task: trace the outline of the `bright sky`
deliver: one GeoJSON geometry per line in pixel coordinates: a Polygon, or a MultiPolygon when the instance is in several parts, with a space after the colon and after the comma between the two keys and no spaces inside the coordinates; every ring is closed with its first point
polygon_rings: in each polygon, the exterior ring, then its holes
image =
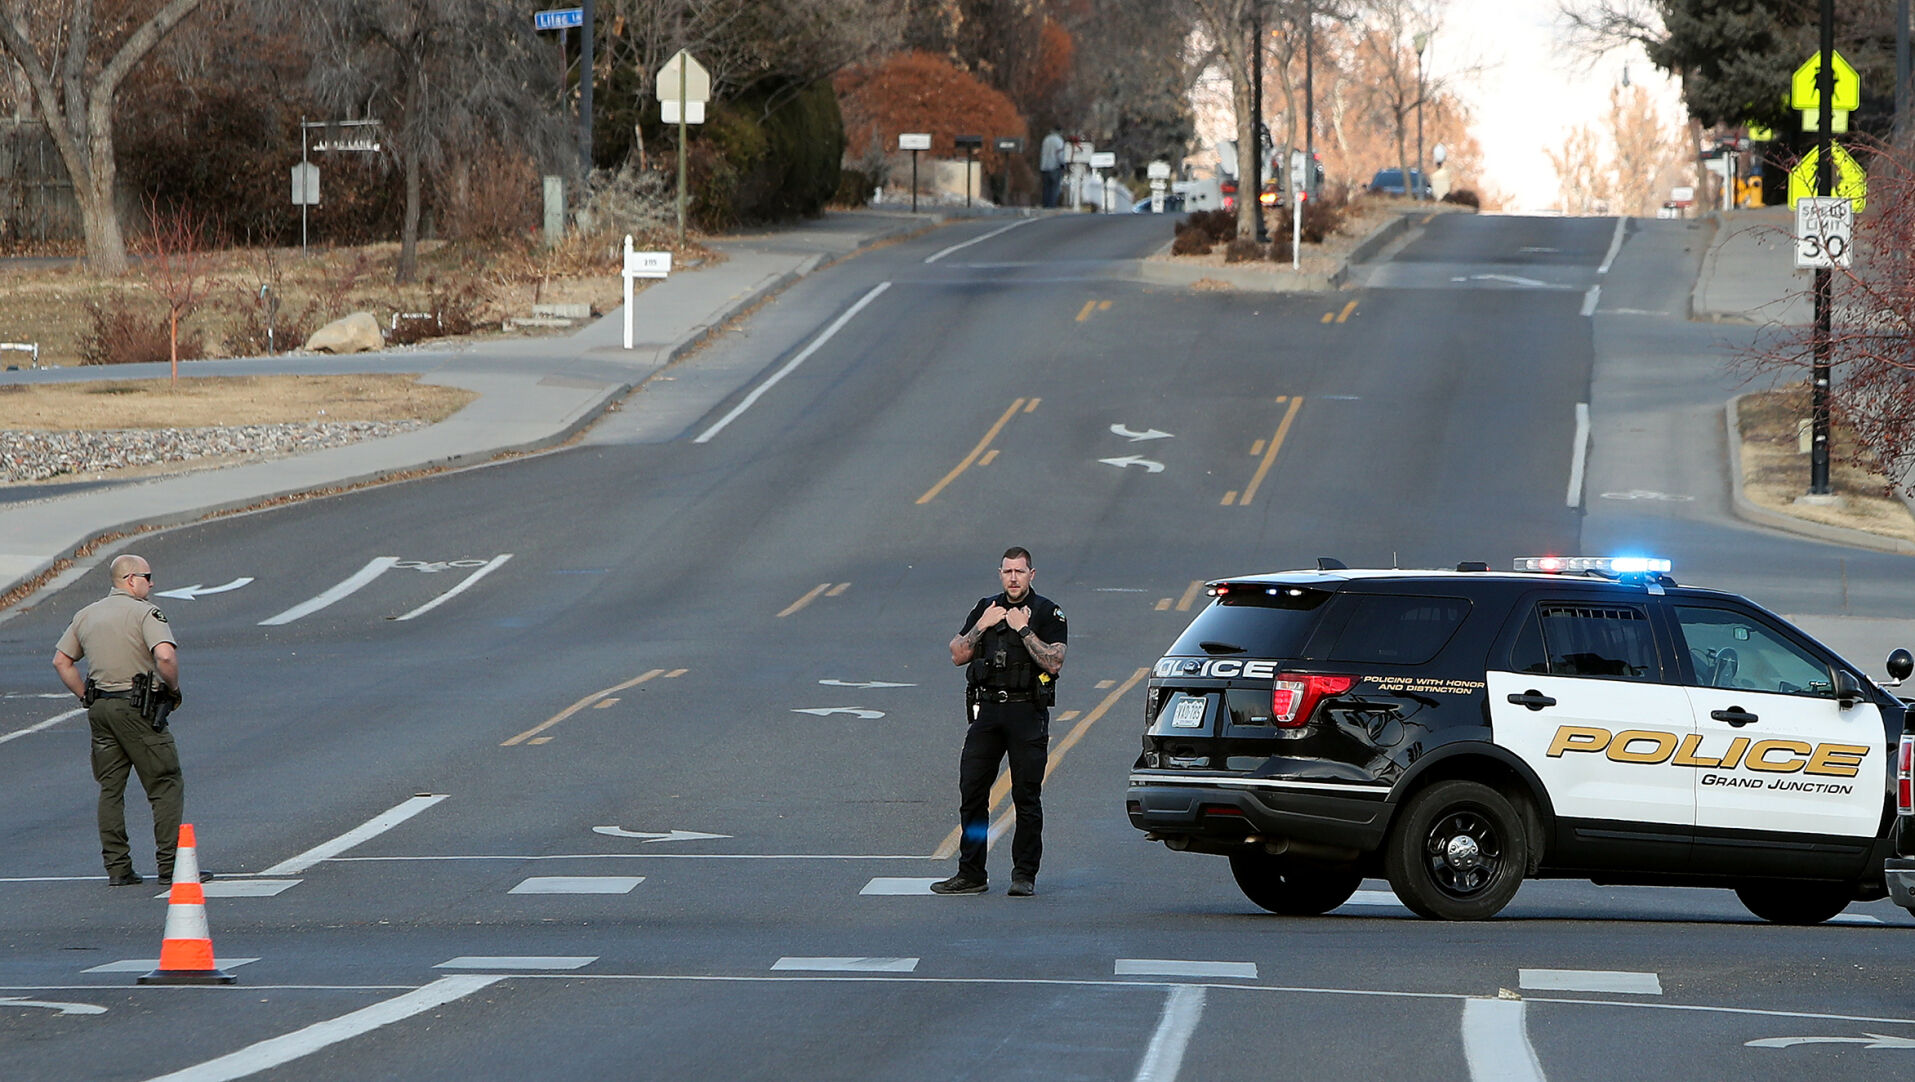
{"type": "Polygon", "coordinates": [[[1453,78],[1455,93],[1473,106],[1476,136],[1485,151],[1488,184],[1511,198],[1510,210],[1542,210],[1558,204],[1556,174],[1545,150],[1560,149],[1569,130],[1585,123],[1600,131],[1605,127],[1609,90],[1621,80],[1626,66],[1631,85],[1649,88],[1663,104],[1664,122],[1673,126],[1682,117],[1677,86],[1635,49],[1606,56],[1593,64],[1558,48],[1558,0],[1449,0],[1425,56],[1433,73],[1453,78]],[[1484,69],[1476,74],[1451,74],[1472,67],[1484,69]]]}

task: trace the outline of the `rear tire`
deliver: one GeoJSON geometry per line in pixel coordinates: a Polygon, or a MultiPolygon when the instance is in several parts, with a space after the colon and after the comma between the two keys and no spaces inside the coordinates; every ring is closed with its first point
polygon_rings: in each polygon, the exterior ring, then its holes
{"type": "Polygon", "coordinates": [[[1854,886],[1848,883],[1802,882],[1750,882],[1736,888],[1736,895],[1750,912],[1762,919],[1774,923],[1792,925],[1812,925],[1822,923],[1841,913],[1856,896],[1854,886]]]}
{"type": "Polygon", "coordinates": [[[1354,894],[1364,877],[1354,865],[1327,864],[1272,856],[1258,849],[1230,854],[1231,871],[1238,885],[1248,899],[1269,912],[1292,916],[1312,916],[1324,914],[1340,906],[1354,894]]]}
{"type": "Polygon", "coordinates": [[[1484,920],[1493,917],[1512,899],[1528,870],[1529,845],[1522,819],[1509,799],[1490,786],[1462,779],[1436,782],[1412,797],[1403,811],[1384,849],[1384,869],[1394,891],[1408,908],[1426,918],[1448,920],[1484,920]]]}

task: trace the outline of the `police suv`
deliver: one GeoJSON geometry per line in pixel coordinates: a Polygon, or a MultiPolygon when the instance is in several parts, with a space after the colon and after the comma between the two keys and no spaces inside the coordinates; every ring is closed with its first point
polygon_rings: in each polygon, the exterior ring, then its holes
{"type": "MultiPolygon", "coordinates": [[[[1465,563],[1453,571],[1352,570],[1326,557],[1313,569],[1212,581],[1211,600],[1156,665],[1147,688],[1143,750],[1130,775],[1126,807],[1133,825],[1175,850],[1228,855],[1234,879],[1252,902],[1275,913],[1320,915],[1346,902],[1366,876],[1382,875],[1407,907],[1430,919],[1486,919],[1501,911],[1526,877],[1733,888],[1750,911],[1772,922],[1815,923],[1885,893],[1884,864],[1896,845],[1895,773],[1906,704],[1798,628],[1737,595],[1677,585],[1660,559],[1520,558],[1512,574],[1465,563]]],[[[1915,665],[1902,650],[1888,664],[1897,684],[1915,665]]]]}

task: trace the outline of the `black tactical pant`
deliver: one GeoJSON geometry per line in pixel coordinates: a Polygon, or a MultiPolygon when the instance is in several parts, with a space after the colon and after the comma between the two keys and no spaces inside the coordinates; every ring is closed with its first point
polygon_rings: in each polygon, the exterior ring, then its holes
{"type": "Polygon", "coordinates": [[[1008,757],[1016,824],[1012,848],[1013,878],[1036,878],[1042,851],[1041,787],[1048,758],[1048,710],[1032,702],[979,703],[967,732],[962,751],[960,773],[960,822],[959,875],[986,882],[986,862],[989,828],[990,793],[1002,760],[1008,757]]]}
{"type": "Polygon", "coordinates": [[[183,808],[183,777],[172,732],[156,732],[126,698],[101,698],[87,712],[91,730],[91,758],[93,774],[100,787],[97,815],[104,865],[110,876],[133,870],[125,821],[124,792],[130,772],[136,771],[153,811],[157,873],[166,877],[173,869],[183,808]]]}

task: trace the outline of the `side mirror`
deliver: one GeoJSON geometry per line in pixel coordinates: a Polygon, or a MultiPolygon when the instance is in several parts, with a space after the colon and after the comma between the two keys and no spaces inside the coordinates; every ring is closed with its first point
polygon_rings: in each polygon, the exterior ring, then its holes
{"type": "Polygon", "coordinates": [[[1887,657],[1886,670],[1891,677],[1898,682],[1905,680],[1915,671],[1915,657],[1909,650],[1897,648],[1887,657]]]}
{"type": "Polygon", "coordinates": [[[1834,674],[1834,685],[1835,697],[1843,708],[1851,707],[1863,700],[1864,694],[1859,681],[1852,673],[1845,669],[1837,669],[1834,674]]]}

